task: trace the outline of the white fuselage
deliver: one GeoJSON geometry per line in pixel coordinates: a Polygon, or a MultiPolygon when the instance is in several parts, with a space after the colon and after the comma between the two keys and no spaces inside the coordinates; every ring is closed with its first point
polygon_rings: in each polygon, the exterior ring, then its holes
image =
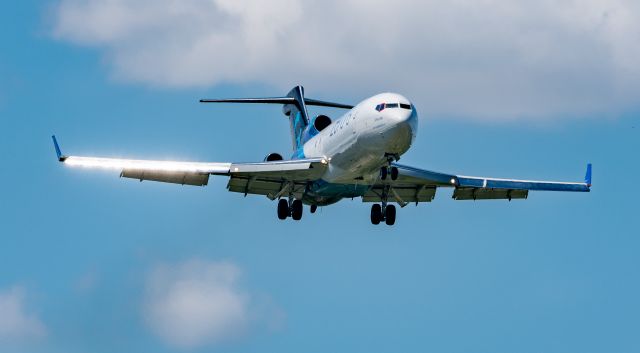
{"type": "Polygon", "coordinates": [[[364,100],[304,144],[304,156],[309,157],[325,157],[329,162],[327,171],[322,179],[330,183],[351,183],[355,180],[362,180],[364,184],[373,183],[378,176],[380,168],[388,163],[390,154],[398,157],[407,151],[411,145],[416,135],[418,118],[415,107],[404,97],[398,94],[388,93],[383,93],[364,100]]]}

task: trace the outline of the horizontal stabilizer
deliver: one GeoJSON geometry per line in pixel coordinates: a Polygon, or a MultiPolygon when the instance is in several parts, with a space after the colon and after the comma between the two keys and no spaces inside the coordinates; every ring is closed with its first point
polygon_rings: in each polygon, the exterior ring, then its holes
{"type": "MultiPolygon", "coordinates": [[[[258,104],[296,104],[296,99],[292,97],[271,97],[269,98],[241,98],[219,99],[201,99],[200,102],[203,103],[235,103],[258,104]]],[[[351,109],[354,107],[352,105],[330,102],[312,99],[308,98],[304,98],[305,105],[329,107],[347,109],[351,109]]]]}

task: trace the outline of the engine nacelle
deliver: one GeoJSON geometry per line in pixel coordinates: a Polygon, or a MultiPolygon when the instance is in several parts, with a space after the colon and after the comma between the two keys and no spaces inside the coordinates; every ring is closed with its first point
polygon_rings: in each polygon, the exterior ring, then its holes
{"type": "Polygon", "coordinates": [[[269,153],[264,159],[265,162],[278,161],[282,161],[283,159],[282,155],[281,155],[277,153],[269,153]]]}
{"type": "Polygon", "coordinates": [[[314,120],[313,122],[313,126],[317,132],[319,132],[323,130],[331,124],[332,122],[331,118],[325,115],[318,115],[314,120]]]}
{"type": "Polygon", "coordinates": [[[302,141],[305,143],[316,135],[321,131],[327,128],[332,122],[331,118],[325,115],[319,115],[315,117],[312,123],[306,127],[302,134],[302,141]]]}

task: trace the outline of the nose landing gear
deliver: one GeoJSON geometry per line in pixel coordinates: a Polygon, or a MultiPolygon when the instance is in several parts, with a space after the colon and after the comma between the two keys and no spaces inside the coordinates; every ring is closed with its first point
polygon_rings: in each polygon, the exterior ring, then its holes
{"type": "Polygon", "coordinates": [[[390,180],[395,180],[398,178],[399,172],[397,167],[391,165],[393,161],[395,161],[399,160],[399,155],[395,154],[390,154],[388,153],[384,155],[387,159],[387,165],[381,168],[380,171],[380,179],[382,180],[386,180],[388,176],[392,179],[390,180]]]}
{"type": "Polygon", "coordinates": [[[382,167],[380,170],[380,179],[382,180],[386,180],[388,176],[389,178],[390,176],[391,180],[395,180],[398,178],[399,172],[397,168],[398,167],[393,166],[391,167],[382,167]]]}

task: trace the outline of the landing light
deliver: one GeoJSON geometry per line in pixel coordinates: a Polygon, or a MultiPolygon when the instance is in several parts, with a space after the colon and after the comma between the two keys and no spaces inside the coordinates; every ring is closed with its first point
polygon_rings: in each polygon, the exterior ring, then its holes
{"type": "Polygon", "coordinates": [[[455,180],[453,177],[450,181],[451,184],[455,184],[455,180]]]}

